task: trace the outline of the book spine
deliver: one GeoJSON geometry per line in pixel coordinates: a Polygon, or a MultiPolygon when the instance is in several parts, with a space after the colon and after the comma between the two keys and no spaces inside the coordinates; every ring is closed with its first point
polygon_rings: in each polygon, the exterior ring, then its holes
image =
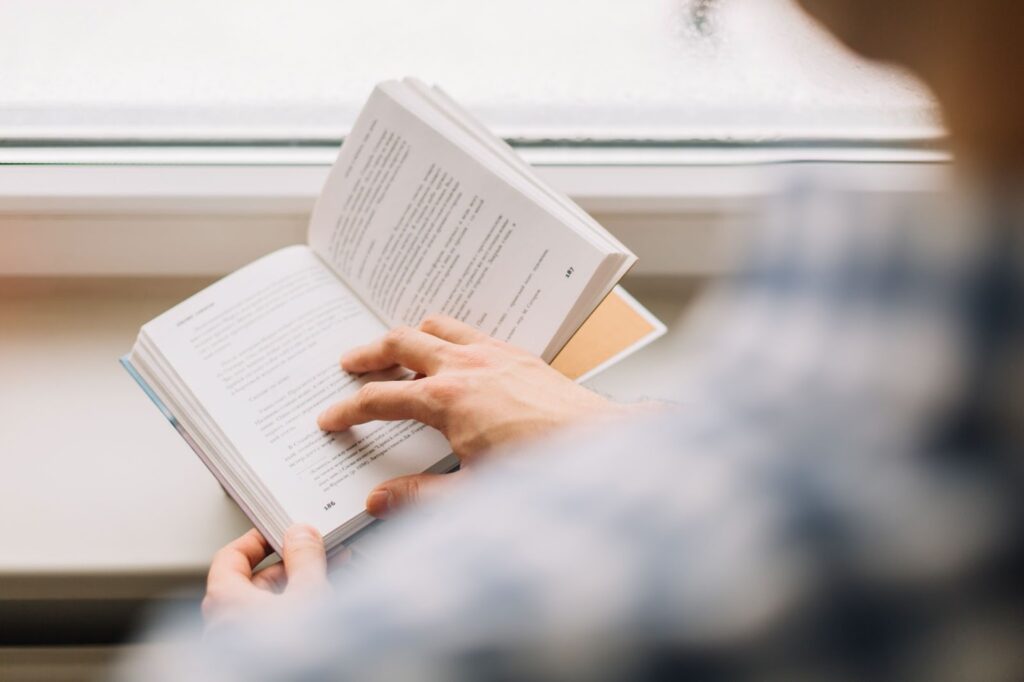
{"type": "Polygon", "coordinates": [[[157,407],[174,428],[181,433],[182,429],[178,421],[170,411],[165,404],[157,395],[135,368],[127,356],[123,356],[118,360],[121,364],[138,385],[157,407]]]}
{"type": "Polygon", "coordinates": [[[243,512],[280,556],[282,550],[277,541],[258,520],[249,507],[216,468],[212,465],[210,460],[203,450],[133,365],[127,355],[118,359],[121,364],[138,385],[157,407],[175,430],[195,453],[215,478],[225,492],[240,508],[243,512]]]}

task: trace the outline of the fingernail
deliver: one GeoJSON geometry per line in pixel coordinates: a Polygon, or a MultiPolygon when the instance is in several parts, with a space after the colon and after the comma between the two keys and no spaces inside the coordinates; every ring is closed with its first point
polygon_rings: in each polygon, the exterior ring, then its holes
{"type": "Polygon", "coordinates": [[[371,493],[367,500],[367,508],[379,513],[389,511],[391,506],[392,494],[389,489],[381,489],[371,493]]]}
{"type": "Polygon", "coordinates": [[[298,524],[290,527],[286,532],[285,541],[287,544],[305,541],[318,541],[319,535],[312,527],[302,524],[298,524]]]}

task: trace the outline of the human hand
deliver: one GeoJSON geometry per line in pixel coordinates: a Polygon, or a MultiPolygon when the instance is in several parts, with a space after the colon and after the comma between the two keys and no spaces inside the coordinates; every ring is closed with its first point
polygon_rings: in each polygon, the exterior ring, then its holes
{"type": "Polygon", "coordinates": [[[387,515],[457,479],[485,453],[501,445],[533,438],[573,423],[620,413],[628,409],[576,384],[530,353],[492,338],[470,326],[448,317],[428,317],[417,329],[398,327],[382,338],[342,356],[342,369],[359,374],[400,365],[423,376],[415,381],[374,382],[364,385],[356,394],[329,407],[317,419],[321,429],[336,432],[368,421],[413,419],[438,429],[447,437],[464,470],[451,475],[419,474],[390,480],[374,489],[367,498],[367,510],[376,517],[387,515]]]}
{"type": "Polygon", "coordinates": [[[323,541],[318,532],[310,526],[296,525],[288,529],[284,542],[282,561],[253,573],[253,569],[274,551],[260,532],[254,528],[222,548],[214,555],[208,575],[206,594],[202,603],[203,618],[208,630],[223,625],[237,622],[265,608],[299,602],[328,590],[327,563],[323,541]]]}

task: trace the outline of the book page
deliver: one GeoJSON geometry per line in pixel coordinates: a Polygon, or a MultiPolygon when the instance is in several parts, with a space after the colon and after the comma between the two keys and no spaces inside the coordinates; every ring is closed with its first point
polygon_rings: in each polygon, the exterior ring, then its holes
{"type": "Polygon", "coordinates": [[[283,249],[248,265],[148,323],[143,330],[211,418],[293,520],[313,523],[324,535],[364,510],[365,495],[378,483],[395,476],[426,470],[450,453],[450,446],[439,432],[414,422],[370,423],[339,433],[324,433],[316,426],[316,416],[328,405],[356,391],[367,380],[341,371],[338,359],[346,349],[368,342],[384,333],[385,327],[312,251],[302,246],[283,249]]]}
{"type": "Polygon", "coordinates": [[[443,313],[473,325],[495,337],[542,355],[608,255],[526,195],[521,178],[510,178],[507,163],[500,172],[472,155],[472,138],[432,107],[414,113],[378,86],[348,136],[316,207],[310,224],[309,244],[386,323],[416,325],[428,314],[443,313]]]}

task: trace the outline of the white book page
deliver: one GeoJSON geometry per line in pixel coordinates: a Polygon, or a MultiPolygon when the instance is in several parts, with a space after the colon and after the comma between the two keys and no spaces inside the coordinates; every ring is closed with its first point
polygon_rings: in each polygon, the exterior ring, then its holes
{"type": "Polygon", "coordinates": [[[523,178],[499,176],[498,171],[473,156],[473,138],[432,107],[414,115],[378,86],[347,138],[314,211],[309,230],[309,244],[386,323],[416,325],[428,314],[444,313],[473,325],[491,335],[542,355],[608,254],[525,195],[514,183],[523,178]]]}
{"type": "Polygon", "coordinates": [[[280,250],[251,264],[211,286],[147,324],[144,331],[292,520],[313,523],[324,535],[364,510],[365,495],[377,484],[395,476],[423,471],[450,454],[450,446],[439,432],[414,422],[369,423],[342,433],[326,434],[316,426],[316,416],[329,404],[356,391],[366,381],[341,371],[337,360],[345,350],[379,337],[386,328],[316,255],[305,246],[280,250]]]}
{"type": "Polygon", "coordinates": [[[637,258],[630,250],[595,220],[564,194],[557,192],[537,178],[532,169],[505,141],[497,137],[459,105],[438,86],[431,87],[414,78],[405,78],[402,82],[412,88],[426,100],[446,113],[461,127],[471,134],[505,163],[518,170],[540,192],[561,205],[598,238],[607,242],[612,248],[625,256],[623,275],[637,258]]]}

